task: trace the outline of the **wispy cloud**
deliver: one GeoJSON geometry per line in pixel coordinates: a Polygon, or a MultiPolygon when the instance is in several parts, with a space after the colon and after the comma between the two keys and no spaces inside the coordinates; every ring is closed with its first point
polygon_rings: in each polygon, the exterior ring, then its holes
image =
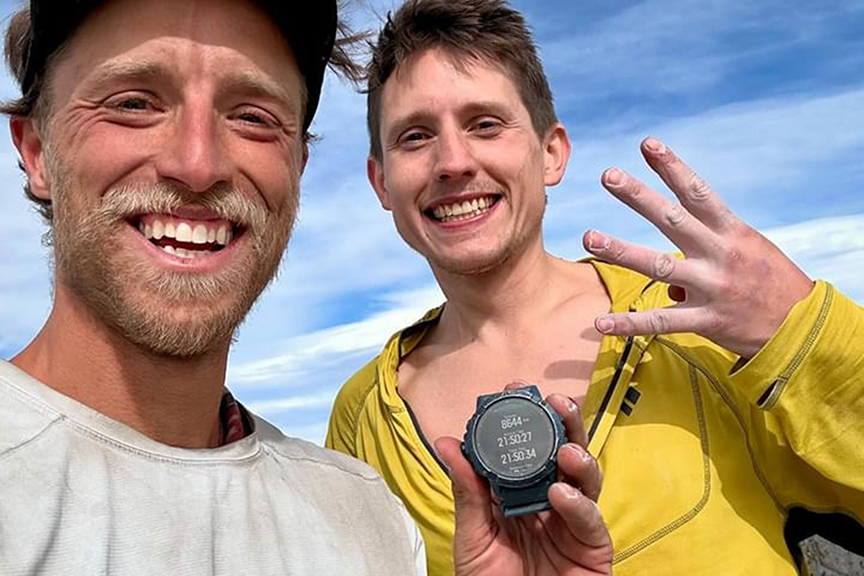
{"type": "MultiPolygon", "coordinates": [[[[864,88],[860,72],[864,66],[864,0],[828,0],[816,3],[736,0],[630,0],[594,2],[516,0],[534,28],[555,91],[558,111],[575,142],[567,178],[552,190],[544,232],[551,251],[574,259],[582,255],[580,236],[586,228],[599,228],[634,241],[662,247],[666,242],[644,221],[603,192],[597,178],[607,165],[618,165],[662,188],[640,160],[637,144],[649,132],[665,140],[714,185],[736,212],[769,235],[812,275],[829,279],[854,298],[864,301],[864,196],[860,192],[864,177],[864,88]]],[[[379,349],[389,335],[443,300],[423,259],[404,245],[366,182],[365,101],[350,87],[332,77],[328,79],[314,129],[324,137],[314,148],[304,177],[300,221],[280,275],[245,323],[230,357],[229,382],[240,399],[290,433],[321,442],[330,405],[341,383],[379,349]]],[[[50,304],[49,273],[44,249],[40,245],[42,225],[23,200],[15,152],[9,143],[0,149],[0,177],[5,186],[0,198],[0,326],[0,353],[8,357],[24,346],[40,327],[50,304]]],[[[367,10],[355,13],[360,25],[377,25],[373,12],[384,14],[396,0],[366,0],[367,10]]],[[[1,77],[0,95],[13,95],[8,77],[1,77]]],[[[0,139],[8,143],[8,130],[2,128],[0,139]]]]}
{"type": "MultiPolygon", "coordinates": [[[[290,341],[291,353],[286,355],[234,368],[229,373],[235,389],[242,394],[251,393],[253,388],[267,386],[278,397],[251,403],[252,408],[293,434],[299,434],[318,442],[323,442],[330,406],[342,380],[376,353],[394,331],[415,321],[429,308],[441,302],[442,296],[434,284],[423,290],[390,294],[391,308],[386,312],[350,324],[316,332],[290,341]],[[328,371],[323,378],[319,369],[347,356],[355,361],[342,366],[342,378],[333,378],[335,373],[328,371]],[[301,383],[307,395],[299,395],[295,387],[301,383]]],[[[864,267],[864,213],[849,216],[818,219],[765,231],[767,235],[814,278],[828,279],[853,299],[864,302],[864,284],[860,272],[864,267]]]]}

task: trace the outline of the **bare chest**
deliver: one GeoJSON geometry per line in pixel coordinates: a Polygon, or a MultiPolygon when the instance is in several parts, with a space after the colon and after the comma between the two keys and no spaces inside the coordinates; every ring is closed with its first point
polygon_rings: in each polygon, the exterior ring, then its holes
{"type": "Polygon", "coordinates": [[[422,434],[430,443],[442,436],[462,437],[468,420],[475,410],[477,396],[499,392],[509,383],[519,381],[537,385],[544,397],[553,393],[565,394],[581,403],[588,388],[599,346],[599,335],[591,338],[575,336],[569,340],[536,338],[529,342],[514,342],[512,346],[493,347],[473,344],[447,354],[435,355],[420,354],[415,358],[409,357],[399,368],[399,392],[411,408],[422,434]]]}

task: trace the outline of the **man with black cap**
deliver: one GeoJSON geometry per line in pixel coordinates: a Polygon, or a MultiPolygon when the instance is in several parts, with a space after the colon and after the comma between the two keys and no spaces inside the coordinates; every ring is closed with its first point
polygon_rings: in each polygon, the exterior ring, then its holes
{"type": "Polygon", "coordinates": [[[54,259],[54,307],[39,335],[10,362],[0,366],[0,574],[159,574],[414,573],[424,561],[422,543],[401,505],[374,474],[354,461],[282,436],[276,429],[245,411],[224,388],[226,358],[234,329],[275,272],[295,219],[299,176],[306,160],[305,134],[314,113],[337,26],[335,2],[314,2],[289,10],[277,4],[218,0],[77,2],[36,0],[12,18],[7,35],[8,61],[22,88],[22,98],[6,105],[12,134],[27,176],[27,193],[48,221],[54,259]]]}
{"type": "MultiPolygon", "coordinates": [[[[6,37],[6,56],[23,96],[3,106],[27,179],[26,192],[48,223],[54,263],[54,306],[39,335],[9,363],[0,361],[0,574],[425,574],[424,544],[404,508],[366,464],[284,436],[235,402],[224,386],[228,351],[235,328],[274,275],[296,218],[300,176],[307,160],[307,135],[328,61],[349,63],[334,45],[337,26],[336,0],[292,3],[232,0],[35,1],[12,17],[6,37]]],[[[605,570],[611,563],[611,543],[596,508],[573,494],[575,488],[560,488],[558,502],[568,532],[591,537],[591,564],[605,570]]],[[[468,574],[502,573],[483,557],[494,520],[468,513],[459,536],[468,574]]],[[[576,464],[569,479],[586,490],[599,491],[599,473],[576,464]]]]}

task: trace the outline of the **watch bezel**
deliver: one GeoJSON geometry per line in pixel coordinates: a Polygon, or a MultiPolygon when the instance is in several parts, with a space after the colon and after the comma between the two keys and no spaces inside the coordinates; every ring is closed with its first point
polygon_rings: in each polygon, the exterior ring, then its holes
{"type": "Polygon", "coordinates": [[[539,480],[547,478],[557,467],[557,451],[564,444],[566,436],[561,418],[548,403],[543,400],[536,386],[529,386],[521,389],[503,391],[501,393],[483,396],[478,401],[478,406],[474,414],[469,421],[464,440],[464,451],[469,458],[475,470],[489,481],[508,488],[519,488],[533,485],[539,480]],[[514,398],[523,399],[539,407],[551,424],[554,436],[552,443],[553,448],[551,455],[547,458],[545,463],[529,476],[515,477],[504,475],[491,469],[485,462],[478,452],[475,437],[478,423],[490,408],[499,402],[514,398]]]}

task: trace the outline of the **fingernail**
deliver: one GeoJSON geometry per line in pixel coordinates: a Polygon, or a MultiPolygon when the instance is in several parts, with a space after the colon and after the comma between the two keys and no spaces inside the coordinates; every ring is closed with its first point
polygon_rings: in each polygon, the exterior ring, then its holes
{"type": "Polygon", "coordinates": [[[590,231],[588,237],[588,243],[589,249],[594,250],[604,250],[609,248],[610,241],[608,237],[595,231],[590,231]]]}
{"type": "Polygon", "coordinates": [[[622,185],[624,181],[624,175],[619,169],[615,168],[610,168],[605,172],[604,179],[605,184],[612,187],[617,187],[622,185]]]}
{"type": "Polygon", "coordinates": [[[556,489],[562,492],[562,495],[568,499],[577,500],[582,497],[582,494],[574,487],[564,482],[556,482],[551,488],[556,489]]]}
{"type": "Polygon", "coordinates": [[[653,138],[649,137],[644,142],[645,148],[649,151],[655,154],[661,154],[665,153],[666,149],[664,145],[659,141],[653,138]]]}
{"type": "Polygon", "coordinates": [[[596,319],[595,325],[597,329],[602,333],[607,334],[611,332],[614,327],[614,323],[610,319],[603,317],[596,319]]]}

